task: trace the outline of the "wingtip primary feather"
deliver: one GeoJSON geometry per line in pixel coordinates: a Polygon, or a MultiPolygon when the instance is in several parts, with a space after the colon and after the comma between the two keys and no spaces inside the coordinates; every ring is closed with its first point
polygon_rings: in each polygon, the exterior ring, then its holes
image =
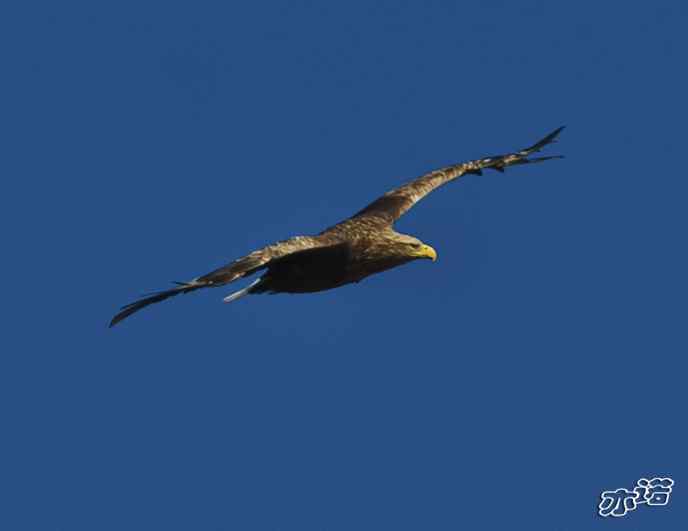
{"type": "Polygon", "coordinates": [[[566,126],[562,125],[531,146],[521,151],[520,154],[527,156],[531,154],[539,151],[548,145],[555,142],[560,133],[564,130],[566,126]]]}
{"type": "Polygon", "coordinates": [[[208,287],[207,283],[193,281],[186,283],[175,283],[179,285],[174,288],[149,294],[143,298],[121,307],[119,312],[111,319],[108,328],[111,328],[126,318],[144,308],[152,304],[160,302],[177,295],[191,292],[204,287],[208,287]]]}

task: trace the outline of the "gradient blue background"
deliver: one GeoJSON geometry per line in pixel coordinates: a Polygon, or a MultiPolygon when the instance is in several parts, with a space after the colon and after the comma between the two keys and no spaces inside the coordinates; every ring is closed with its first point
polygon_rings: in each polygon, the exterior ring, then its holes
{"type": "Polygon", "coordinates": [[[0,370],[2,529],[118,530],[183,529],[381,529],[678,530],[687,522],[686,342],[686,59],[688,11],[682,2],[279,2],[96,3],[20,2],[0,8],[3,271],[3,344],[0,370]],[[566,160],[467,179],[432,194],[397,225],[438,248],[438,263],[419,262],[335,291],[307,296],[250,297],[230,306],[219,302],[231,287],[188,296],[151,308],[109,331],[105,326],[119,306],[172,280],[187,280],[274,240],[320,230],[346,217],[391,187],[441,165],[523,147],[563,123],[569,126],[551,152],[567,154],[566,160]],[[678,482],[668,508],[642,508],[618,521],[595,516],[600,491],[633,486],[638,478],[667,475],[678,482]]]}

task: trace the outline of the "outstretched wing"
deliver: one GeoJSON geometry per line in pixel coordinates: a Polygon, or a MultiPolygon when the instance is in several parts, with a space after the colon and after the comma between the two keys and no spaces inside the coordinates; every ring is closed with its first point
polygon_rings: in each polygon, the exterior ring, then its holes
{"type": "Polygon", "coordinates": [[[435,189],[466,174],[482,174],[482,169],[491,169],[502,172],[509,166],[542,162],[546,160],[564,158],[560,156],[553,156],[526,158],[530,155],[537,152],[554,141],[564,127],[560,127],[530,147],[511,153],[493,156],[461,163],[433,171],[386,193],[353,216],[350,220],[365,220],[376,224],[389,225],[393,223],[425,196],[435,189]]]}
{"type": "Polygon", "coordinates": [[[255,251],[229,264],[188,282],[180,283],[174,288],[154,293],[147,297],[141,299],[122,307],[120,312],[111,320],[109,327],[113,326],[132,314],[150,305],[180,294],[185,294],[203,288],[222,286],[265,268],[272,262],[293,253],[324,245],[313,237],[299,236],[279,242],[255,251]]]}

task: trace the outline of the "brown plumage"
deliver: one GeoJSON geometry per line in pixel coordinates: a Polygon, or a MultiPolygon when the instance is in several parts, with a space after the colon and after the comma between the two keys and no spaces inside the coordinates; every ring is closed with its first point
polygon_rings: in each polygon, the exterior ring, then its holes
{"type": "Polygon", "coordinates": [[[303,293],[321,291],[360,281],[366,277],[420,258],[436,259],[436,251],[414,237],[398,233],[393,228],[394,222],[431,191],[466,174],[482,174],[482,169],[492,169],[503,173],[507,166],[535,163],[562,157],[554,156],[527,158],[555,140],[564,127],[560,127],[532,146],[516,152],[464,162],[433,171],[386,193],[350,218],[314,236],[297,236],[257,250],[223,267],[171,289],[154,294],[123,307],[109,325],[113,326],[130,315],[147,306],[179,294],[188,293],[202,288],[222,286],[262,270],[264,274],[249,286],[225,298],[227,303],[248,294],[268,293],[303,293]]]}

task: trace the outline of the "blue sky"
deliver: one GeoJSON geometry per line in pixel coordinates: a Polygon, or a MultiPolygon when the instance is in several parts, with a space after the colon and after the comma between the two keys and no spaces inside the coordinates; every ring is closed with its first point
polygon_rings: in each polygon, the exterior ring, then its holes
{"type": "Polygon", "coordinates": [[[680,529],[687,516],[682,486],[688,476],[685,426],[686,284],[685,64],[687,10],[680,2],[579,3],[513,2],[198,2],[74,3],[23,2],[0,8],[2,124],[4,327],[0,373],[2,529],[298,529],[680,529]],[[349,287],[309,296],[255,296],[225,306],[220,301],[233,287],[186,296],[144,311],[112,330],[105,327],[117,308],[145,292],[205,273],[260,246],[296,234],[312,234],[344,218],[393,186],[442,165],[523,147],[562,124],[569,126],[552,151],[567,159],[464,180],[435,192],[400,221],[397,228],[435,246],[440,260],[414,263],[349,287]],[[643,507],[615,522],[595,516],[600,493],[656,476],[674,477],[677,488],[668,507],[643,507]]]}

